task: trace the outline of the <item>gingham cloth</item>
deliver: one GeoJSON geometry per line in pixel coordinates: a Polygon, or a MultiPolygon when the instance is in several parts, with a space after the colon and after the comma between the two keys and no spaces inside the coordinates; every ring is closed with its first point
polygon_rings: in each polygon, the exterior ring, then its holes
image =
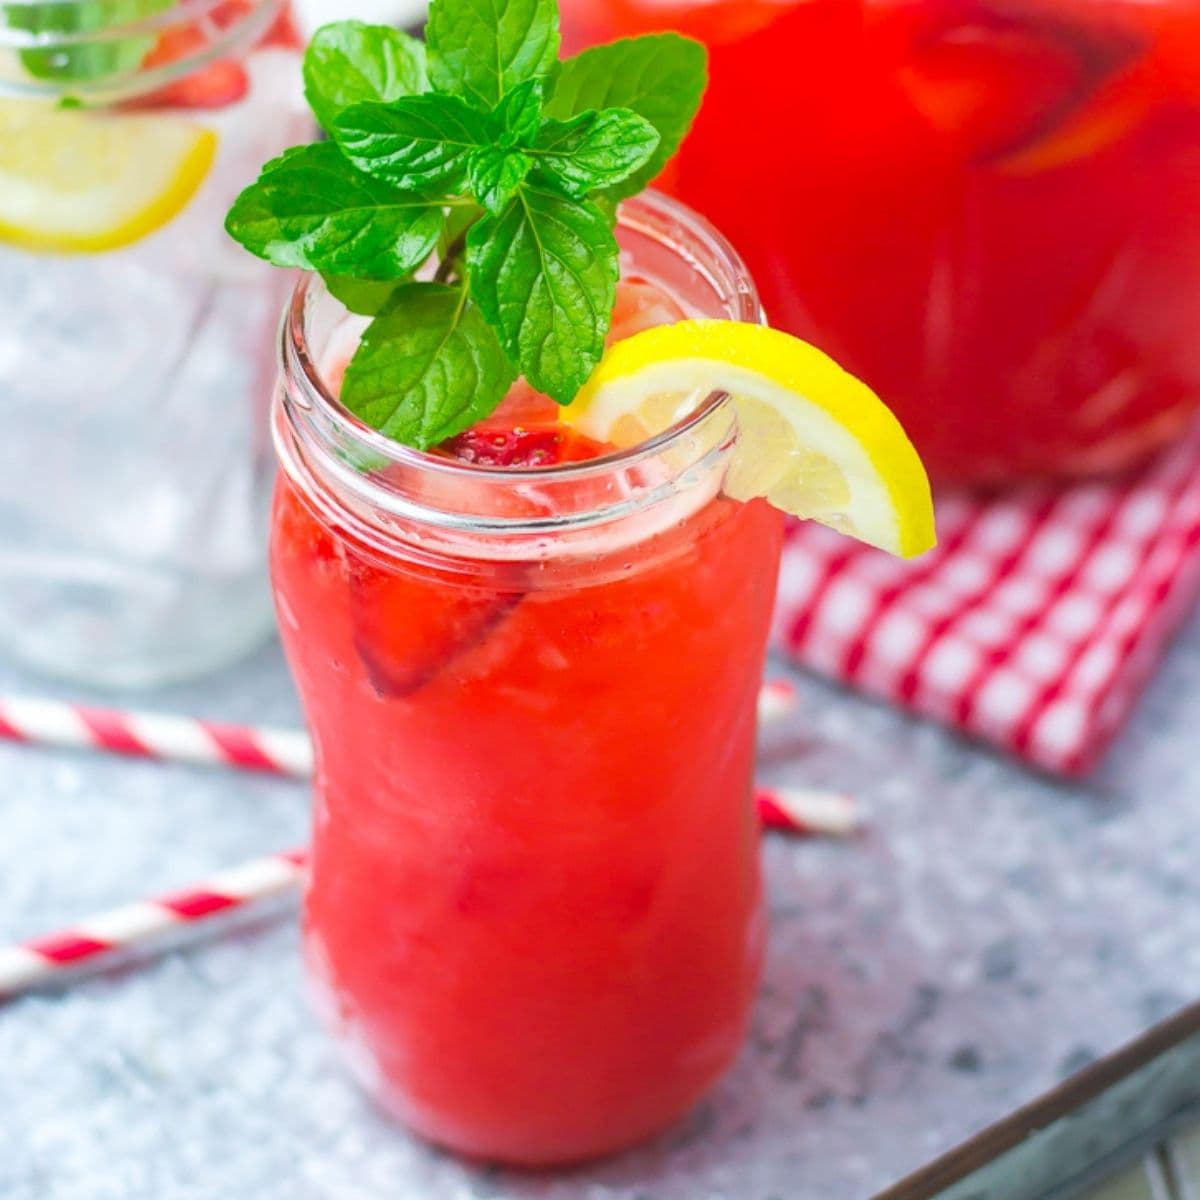
{"type": "Polygon", "coordinates": [[[1200,592],[1200,433],[1199,428],[1135,475],[1116,481],[1079,484],[1063,488],[1027,486],[999,497],[942,496],[938,502],[939,549],[906,564],[812,524],[792,527],[784,554],[775,629],[777,644],[807,667],[1002,747],[1051,772],[1074,775],[1089,771],[1120,730],[1171,637],[1200,592]]]}

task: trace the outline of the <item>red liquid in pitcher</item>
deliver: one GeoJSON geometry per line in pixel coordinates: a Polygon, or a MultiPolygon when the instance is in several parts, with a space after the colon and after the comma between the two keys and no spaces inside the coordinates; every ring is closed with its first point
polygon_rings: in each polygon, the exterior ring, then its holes
{"type": "Polygon", "coordinates": [[[736,241],[757,280],[771,321],[815,342],[871,385],[900,416],[932,474],[943,480],[1001,482],[1015,476],[1116,469],[1168,439],[1189,419],[1200,394],[1200,5],[1189,0],[738,0],[703,4],[657,0],[563,0],[566,37],[572,46],[670,27],[708,42],[713,80],[695,130],[663,182],[736,241]]]}

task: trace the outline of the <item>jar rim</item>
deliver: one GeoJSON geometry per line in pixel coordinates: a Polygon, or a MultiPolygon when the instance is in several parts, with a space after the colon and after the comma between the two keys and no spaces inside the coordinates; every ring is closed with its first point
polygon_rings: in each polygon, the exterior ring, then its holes
{"type": "MultiPolygon", "coordinates": [[[[349,434],[364,452],[388,458],[388,462],[451,478],[549,484],[562,480],[578,480],[633,466],[662,453],[670,444],[689,435],[728,400],[717,391],[683,419],[644,442],[597,458],[545,467],[511,468],[476,464],[425,452],[399,443],[362,422],[330,391],[307,344],[306,327],[311,296],[326,289],[318,275],[306,274],[298,281],[285,310],[281,331],[281,348],[285,378],[299,383],[306,406],[320,411],[349,434]]],[[[621,205],[617,225],[629,231],[654,236],[657,227],[669,222],[679,227],[692,248],[675,239],[673,246],[719,291],[714,275],[717,270],[735,283],[731,298],[735,309],[729,319],[765,325],[765,315],[749,270],[730,242],[706,218],[674,199],[652,189],[621,205]],[[701,254],[712,260],[702,264],[701,254]]]]}
{"type": "MultiPolygon", "coordinates": [[[[300,279],[280,323],[281,380],[273,411],[272,434],[280,464],[315,512],[386,554],[431,555],[436,559],[595,556],[599,544],[624,545],[647,538],[650,530],[667,527],[718,493],[736,436],[735,413],[727,395],[715,391],[688,416],[646,442],[598,458],[553,466],[511,469],[464,462],[405,446],[368,427],[339,402],[321,373],[329,348],[356,329],[317,276],[300,279]]],[[[726,239],[703,218],[675,200],[650,191],[621,205],[616,230],[638,274],[659,282],[707,314],[756,323],[764,320],[755,287],[743,262],[726,239]]]]}
{"type": "Polygon", "coordinates": [[[156,11],[88,29],[24,28],[16,18],[49,18],[52,27],[55,13],[67,15],[79,9],[81,0],[15,0],[0,6],[0,52],[16,55],[32,52],[67,54],[83,46],[112,46],[156,37],[170,31],[194,29],[203,35],[197,49],[171,62],[146,68],[139,63],[131,67],[79,79],[68,75],[40,77],[23,70],[19,75],[0,74],[0,96],[28,98],[80,95],[99,103],[129,99],[177,81],[254,43],[270,26],[272,21],[284,10],[286,0],[247,0],[237,19],[218,25],[211,20],[211,13],[227,4],[227,0],[174,0],[156,11]]]}

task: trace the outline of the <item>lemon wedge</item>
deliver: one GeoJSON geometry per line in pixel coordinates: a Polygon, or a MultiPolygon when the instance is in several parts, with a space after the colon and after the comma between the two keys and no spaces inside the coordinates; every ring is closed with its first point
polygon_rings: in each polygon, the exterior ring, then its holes
{"type": "Polygon", "coordinates": [[[621,446],[631,446],[672,426],[716,391],[729,394],[736,410],[738,436],[723,490],[736,499],[762,497],[790,514],[820,522],[901,557],[914,557],[933,547],[936,539],[929,481],[916,451],[893,414],[871,390],[814,347],[783,332],[756,325],[726,321],[684,321],[647,330],[612,345],[577,398],[562,411],[561,418],[587,436],[621,446]]]}
{"type": "Polygon", "coordinates": [[[213,131],[174,116],[150,114],[111,115],[79,110],[62,110],[26,101],[0,101],[0,240],[31,249],[64,253],[103,252],[138,241],[171,220],[185,207],[210,171],[218,139],[213,131]]]}

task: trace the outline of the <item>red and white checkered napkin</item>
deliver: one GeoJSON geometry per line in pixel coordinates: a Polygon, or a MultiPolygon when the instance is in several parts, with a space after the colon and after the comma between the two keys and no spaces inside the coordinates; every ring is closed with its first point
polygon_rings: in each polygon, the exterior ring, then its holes
{"type": "Polygon", "coordinates": [[[939,549],[907,564],[814,525],[795,525],[784,553],[777,618],[777,642],[803,665],[988,741],[1051,771],[1076,775],[1091,768],[1121,728],[1168,641],[1200,591],[1200,428],[1131,478],[1066,487],[1028,486],[999,497],[942,496],[938,503],[939,549]]]}

